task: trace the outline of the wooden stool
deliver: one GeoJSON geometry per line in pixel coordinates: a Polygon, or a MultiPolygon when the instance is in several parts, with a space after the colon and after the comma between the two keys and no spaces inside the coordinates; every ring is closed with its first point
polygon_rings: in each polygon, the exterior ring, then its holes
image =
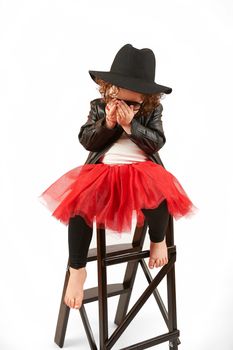
{"type": "MultiPolygon", "coordinates": [[[[110,350],[150,296],[153,293],[168,329],[168,332],[121,349],[122,350],[145,349],[167,341],[169,341],[169,350],[177,350],[180,343],[179,337],[180,333],[177,328],[175,275],[176,248],[174,242],[173,218],[170,214],[166,235],[166,241],[168,249],[168,263],[163,266],[153,279],[148,267],[144,259],[150,256],[150,250],[142,250],[148,225],[145,219],[144,226],[139,228],[136,226],[133,238],[132,243],[126,244],[106,245],[105,229],[97,229],[97,248],[89,250],[87,262],[93,261],[97,260],[98,272],[98,286],[93,288],[84,289],[84,297],[82,306],[79,310],[89,343],[91,350],[98,350],[85,309],[85,304],[98,300],[99,308],[99,350],[110,350]],[[143,271],[149,284],[132,308],[127,312],[134,283],[139,263],[143,271]],[[115,264],[127,262],[123,283],[107,284],[107,274],[106,267],[115,264]],[[108,297],[120,295],[114,322],[118,326],[109,338],[108,333],[108,297]],[[168,309],[167,311],[157,288],[160,282],[167,275],[167,300],[168,309]]],[[[68,262],[63,291],[61,300],[54,341],[59,347],[63,347],[70,309],[63,301],[69,277],[69,260],[68,262]]]]}

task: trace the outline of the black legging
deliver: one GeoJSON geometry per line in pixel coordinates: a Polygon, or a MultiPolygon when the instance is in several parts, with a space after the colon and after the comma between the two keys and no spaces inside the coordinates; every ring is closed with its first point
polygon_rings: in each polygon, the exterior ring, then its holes
{"type": "MultiPolygon", "coordinates": [[[[93,227],[88,226],[85,221],[79,214],[69,219],[68,234],[69,258],[69,266],[77,269],[86,266],[88,252],[92,237],[93,231],[93,227]]],[[[168,222],[169,217],[169,213],[167,207],[167,202],[165,198],[156,209],[141,209],[148,223],[150,240],[153,242],[160,242],[164,239],[168,222]]]]}

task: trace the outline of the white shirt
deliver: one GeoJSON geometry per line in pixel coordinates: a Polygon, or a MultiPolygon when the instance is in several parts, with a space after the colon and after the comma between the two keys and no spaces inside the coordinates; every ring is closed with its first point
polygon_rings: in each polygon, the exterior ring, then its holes
{"type": "Polygon", "coordinates": [[[142,162],[148,160],[148,157],[146,153],[140,148],[128,137],[126,132],[124,130],[121,136],[111,147],[99,160],[101,162],[107,164],[130,164],[136,162],[142,162]]]}

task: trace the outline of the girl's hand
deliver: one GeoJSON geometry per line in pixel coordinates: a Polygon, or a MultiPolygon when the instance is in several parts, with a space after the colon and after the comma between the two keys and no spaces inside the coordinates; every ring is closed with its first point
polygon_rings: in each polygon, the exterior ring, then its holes
{"type": "Polygon", "coordinates": [[[138,111],[134,111],[134,107],[132,106],[128,106],[124,101],[120,100],[118,100],[117,103],[117,112],[116,110],[117,122],[122,126],[129,126],[131,122],[131,121],[134,117],[134,116],[137,112],[138,111]]]}
{"type": "Polygon", "coordinates": [[[116,105],[116,97],[109,102],[107,104],[105,108],[106,116],[106,123],[107,127],[112,128],[116,125],[117,121],[116,112],[117,103],[116,105]]]}

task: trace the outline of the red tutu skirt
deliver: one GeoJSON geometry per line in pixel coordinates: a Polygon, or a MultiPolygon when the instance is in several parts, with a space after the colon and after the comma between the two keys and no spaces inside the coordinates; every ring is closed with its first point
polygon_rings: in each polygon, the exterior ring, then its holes
{"type": "Polygon", "coordinates": [[[137,226],[143,226],[145,217],[141,209],[146,208],[150,209],[158,207],[161,202],[166,198],[169,213],[176,219],[193,214],[197,209],[190,200],[185,191],[175,176],[168,171],[162,166],[149,160],[143,162],[139,162],[128,164],[116,164],[112,165],[101,163],[80,165],[67,172],[50,185],[38,198],[52,213],[52,215],[66,225],[68,224],[70,217],[80,214],[91,227],[95,219],[97,228],[105,228],[117,232],[130,232],[132,227],[132,221],[133,213],[136,214],[137,222],[137,226]]]}

